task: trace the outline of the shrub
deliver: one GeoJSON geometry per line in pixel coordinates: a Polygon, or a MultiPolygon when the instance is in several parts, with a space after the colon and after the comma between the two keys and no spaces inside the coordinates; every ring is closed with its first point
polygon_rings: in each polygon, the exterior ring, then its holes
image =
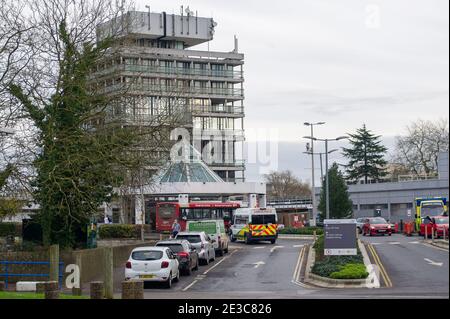
{"type": "Polygon", "coordinates": [[[302,228],[285,228],[279,231],[280,234],[289,234],[308,235],[313,235],[313,233],[315,230],[317,235],[321,235],[323,234],[323,230],[322,228],[314,227],[306,227],[302,228]]]}
{"type": "Polygon", "coordinates": [[[363,279],[367,278],[369,274],[368,273],[364,264],[358,264],[360,263],[356,264],[347,264],[343,266],[340,266],[340,270],[332,273],[330,274],[330,278],[337,279],[363,279]]]}
{"type": "Polygon", "coordinates": [[[22,225],[21,227],[21,223],[11,223],[5,222],[7,223],[0,223],[0,237],[13,236],[21,236],[22,230],[21,232],[22,225]]]}
{"type": "MultiPolygon", "coordinates": [[[[100,239],[132,239],[141,237],[141,225],[117,224],[109,224],[105,225],[101,225],[99,228],[99,232],[98,234],[100,239]]],[[[144,225],[144,232],[149,232],[149,225],[144,225]]]]}

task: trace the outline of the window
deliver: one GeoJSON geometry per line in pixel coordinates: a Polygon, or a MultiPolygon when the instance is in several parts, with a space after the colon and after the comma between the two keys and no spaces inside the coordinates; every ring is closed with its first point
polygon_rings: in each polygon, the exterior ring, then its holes
{"type": "Polygon", "coordinates": [[[130,257],[134,260],[141,261],[147,261],[158,260],[162,258],[163,254],[163,252],[159,251],[137,251],[132,253],[132,257],[130,257]]]}
{"type": "Polygon", "coordinates": [[[251,223],[256,225],[275,224],[276,222],[276,216],[274,215],[252,215],[252,218],[251,223]]]}
{"type": "Polygon", "coordinates": [[[248,224],[249,218],[249,216],[243,216],[235,215],[235,220],[234,224],[239,225],[244,225],[248,224]]]}
{"type": "Polygon", "coordinates": [[[166,247],[170,248],[173,253],[178,253],[184,251],[183,245],[181,244],[175,244],[163,243],[159,243],[155,246],[160,247],[166,247]]]}
{"type": "Polygon", "coordinates": [[[199,243],[201,242],[201,238],[200,235],[177,235],[177,239],[180,239],[189,241],[191,243],[199,243]]]}

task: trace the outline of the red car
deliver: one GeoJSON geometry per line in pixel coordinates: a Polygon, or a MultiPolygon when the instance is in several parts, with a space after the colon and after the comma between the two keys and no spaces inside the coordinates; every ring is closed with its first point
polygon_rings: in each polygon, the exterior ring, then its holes
{"type": "Polygon", "coordinates": [[[444,237],[444,233],[445,231],[445,236],[448,237],[449,217],[447,216],[436,216],[434,217],[429,217],[423,218],[422,224],[420,226],[420,230],[419,232],[420,236],[425,236],[425,229],[426,227],[428,237],[432,237],[432,232],[434,232],[436,238],[444,237]]]}
{"type": "Polygon", "coordinates": [[[367,235],[372,236],[380,234],[384,236],[387,233],[390,237],[392,234],[392,228],[390,224],[383,218],[379,217],[375,217],[373,218],[368,218],[364,220],[363,230],[362,228],[363,237],[367,235]]]}

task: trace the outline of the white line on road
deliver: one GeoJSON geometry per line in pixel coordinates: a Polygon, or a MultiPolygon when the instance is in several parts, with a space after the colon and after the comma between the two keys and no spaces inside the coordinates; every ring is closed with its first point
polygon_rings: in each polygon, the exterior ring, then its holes
{"type": "Polygon", "coordinates": [[[264,246],[261,246],[257,247],[253,247],[253,249],[263,249],[267,247],[264,246]]]}
{"type": "Polygon", "coordinates": [[[234,251],[228,255],[218,262],[213,266],[204,272],[203,275],[209,274],[208,273],[219,265],[227,259],[234,254],[235,251],[234,251]]]}
{"type": "Polygon", "coordinates": [[[293,248],[300,248],[304,246],[305,245],[293,245],[293,248]]]}
{"type": "Polygon", "coordinates": [[[186,291],[196,284],[198,281],[199,280],[194,280],[191,284],[184,288],[182,291],[186,291]]]}
{"type": "Polygon", "coordinates": [[[381,243],[371,243],[371,245],[381,245],[381,243]]]}
{"type": "Polygon", "coordinates": [[[443,262],[436,262],[431,260],[427,258],[425,258],[423,259],[431,265],[438,266],[443,266],[443,262]]]}
{"type": "Polygon", "coordinates": [[[275,250],[280,248],[284,248],[284,246],[277,246],[273,247],[270,251],[271,253],[275,251],[275,250]]]}
{"type": "Polygon", "coordinates": [[[395,245],[399,245],[402,243],[398,242],[391,242],[388,244],[395,245]]]}
{"type": "Polygon", "coordinates": [[[259,266],[264,265],[265,265],[265,262],[261,261],[260,261],[258,262],[257,262],[253,264],[254,266],[254,268],[259,268],[259,266]]]}
{"type": "Polygon", "coordinates": [[[420,242],[418,241],[413,241],[408,243],[412,244],[420,244],[420,242]]]}

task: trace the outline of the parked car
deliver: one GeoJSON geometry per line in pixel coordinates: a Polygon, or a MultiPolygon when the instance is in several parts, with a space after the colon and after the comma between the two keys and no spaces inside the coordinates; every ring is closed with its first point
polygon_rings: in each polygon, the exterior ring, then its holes
{"type": "Polygon", "coordinates": [[[433,231],[436,237],[437,238],[444,237],[444,231],[447,238],[448,236],[449,220],[449,216],[438,216],[434,217],[429,217],[423,218],[423,221],[420,226],[420,230],[419,232],[420,236],[425,236],[425,228],[427,228],[427,235],[428,237],[432,237],[432,235],[433,231]]]}
{"type": "Polygon", "coordinates": [[[211,238],[204,232],[181,232],[177,234],[176,239],[183,240],[187,240],[196,250],[198,254],[200,261],[207,265],[208,265],[211,260],[215,260],[215,250],[211,238]]]}
{"type": "Polygon", "coordinates": [[[222,256],[229,251],[229,238],[226,232],[224,222],[223,220],[202,220],[198,221],[187,221],[186,231],[202,231],[206,233],[212,240],[211,241],[213,244],[215,251],[218,256],[222,256]]]}
{"type": "Polygon", "coordinates": [[[141,247],[133,250],[126,264],[125,273],[125,280],[138,279],[142,280],[145,282],[163,282],[167,288],[171,288],[173,281],[178,282],[180,277],[179,264],[176,256],[169,247],[141,247]]]}
{"type": "Polygon", "coordinates": [[[371,218],[367,218],[364,220],[363,231],[363,236],[369,235],[371,236],[379,234],[383,235],[388,234],[390,237],[392,234],[392,230],[391,226],[384,218],[380,217],[375,217],[371,218]]]}
{"type": "Polygon", "coordinates": [[[175,255],[176,255],[179,262],[179,268],[182,274],[187,275],[191,275],[193,270],[195,271],[198,270],[199,262],[199,258],[198,254],[196,250],[187,240],[179,239],[170,240],[162,241],[157,242],[156,247],[166,247],[170,248],[175,255]]]}
{"type": "Polygon", "coordinates": [[[359,234],[362,234],[362,231],[365,221],[367,218],[360,218],[356,219],[356,226],[359,234]]]}

